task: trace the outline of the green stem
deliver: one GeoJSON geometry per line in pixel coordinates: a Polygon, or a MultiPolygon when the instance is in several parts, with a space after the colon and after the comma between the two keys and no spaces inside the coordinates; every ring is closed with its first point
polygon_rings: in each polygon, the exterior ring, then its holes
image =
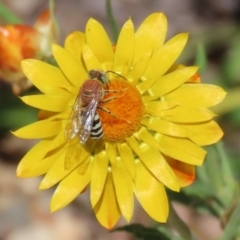
{"type": "Polygon", "coordinates": [[[187,240],[196,240],[198,239],[194,236],[189,228],[182,220],[178,215],[173,207],[171,202],[169,202],[169,215],[167,223],[178,232],[182,239],[187,240]]]}
{"type": "Polygon", "coordinates": [[[55,0],[49,0],[49,8],[52,24],[52,39],[49,40],[52,42],[57,41],[58,43],[59,39],[60,32],[59,27],[57,21],[55,17],[55,0]]]}
{"type": "Polygon", "coordinates": [[[0,3],[0,17],[8,24],[21,24],[22,22],[22,20],[20,19],[11,11],[2,3],[0,3]]]}
{"type": "Polygon", "coordinates": [[[224,230],[223,234],[220,239],[220,240],[224,240],[235,239],[236,235],[237,235],[240,223],[240,203],[235,209],[233,213],[230,218],[230,219],[225,229],[224,230]]]}
{"type": "Polygon", "coordinates": [[[207,60],[206,51],[202,43],[199,43],[197,46],[197,53],[195,63],[195,65],[200,66],[199,71],[197,71],[201,74],[204,74],[202,73],[206,72],[207,64],[207,60]]]}
{"type": "Polygon", "coordinates": [[[116,43],[118,38],[119,32],[118,27],[112,12],[111,0],[106,0],[106,7],[107,15],[111,30],[113,39],[113,42],[116,43]]]}

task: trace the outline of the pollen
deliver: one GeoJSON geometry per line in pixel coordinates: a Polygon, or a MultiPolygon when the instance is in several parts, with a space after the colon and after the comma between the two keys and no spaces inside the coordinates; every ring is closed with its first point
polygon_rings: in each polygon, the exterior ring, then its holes
{"type": "Polygon", "coordinates": [[[114,79],[105,89],[104,98],[100,102],[98,108],[98,113],[100,117],[102,124],[104,136],[104,139],[108,141],[120,141],[130,136],[139,129],[144,112],[144,106],[141,95],[134,85],[132,85],[123,79],[114,79]]]}

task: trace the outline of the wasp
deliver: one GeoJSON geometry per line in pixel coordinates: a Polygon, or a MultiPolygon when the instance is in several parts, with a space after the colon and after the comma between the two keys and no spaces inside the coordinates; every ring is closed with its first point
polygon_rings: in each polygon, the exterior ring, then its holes
{"type": "MultiPolygon", "coordinates": [[[[65,157],[65,164],[64,162],[65,169],[70,169],[74,165],[74,161],[77,161],[78,157],[74,151],[75,147],[74,146],[77,140],[79,139],[75,138],[78,134],[80,143],[84,145],[89,138],[100,140],[103,136],[102,124],[96,109],[100,109],[107,112],[112,116],[121,119],[120,117],[115,115],[109,110],[98,104],[106,102],[119,98],[117,97],[111,97],[103,100],[104,96],[111,91],[112,92],[120,93],[125,90],[110,90],[106,89],[110,82],[106,74],[109,72],[111,72],[125,79],[125,78],[118,74],[112,71],[108,71],[104,73],[96,70],[89,70],[89,78],[83,84],[80,89],[74,104],[69,118],[65,130],[65,138],[68,142],[68,145],[65,157]]],[[[124,119],[121,120],[126,121],[128,121],[124,119]]]]}
{"type": "Polygon", "coordinates": [[[79,91],[78,95],[76,99],[71,113],[65,130],[65,139],[70,140],[74,138],[78,133],[79,139],[81,144],[85,144],[89,137],[96,139],[101,139],[103,136],[103,131],[101,121],[97,112],[97,108],[99,103],[103,98],[105,93],[104,86],[108,84],[109,82],[108,78],[107,78],[106,74],[99,71],[93,70],[89,70],[89,79],[84,82],[79,91]]]}

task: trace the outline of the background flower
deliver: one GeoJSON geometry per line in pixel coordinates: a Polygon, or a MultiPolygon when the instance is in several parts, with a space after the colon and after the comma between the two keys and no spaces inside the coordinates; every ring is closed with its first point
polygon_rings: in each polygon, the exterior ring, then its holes
{"type": "Polygon", "coordinates": [[[51,52],[50,47],[52,43],[57,41],[57,31],[56,26],[54,20],[50,14],[49,10],[45,10],[39,17],[33,27],[26,25],[22,24],[18,24],[4,25],[0,26],[0,49],[1,53],[0,58],[0,78],[12,84],[13,92],[17,95],[23,90],[28,88],[31,86],[31,82],[28,81],[22,72],[20,64],[21,60],[29,58],[43,59],[47,59],[51,56],[51,52]]]}

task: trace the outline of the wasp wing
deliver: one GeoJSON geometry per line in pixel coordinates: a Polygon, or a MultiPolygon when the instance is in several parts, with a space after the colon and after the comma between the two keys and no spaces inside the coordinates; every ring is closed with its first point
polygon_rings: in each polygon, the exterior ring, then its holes
{"type": "Polygon", "coordinates": [[[97,108],[99,101],[100,96],[96,95],[86,107],[82,108],[82,110],[80,113],[80,114],[79,118],[81,122],[79,131],[79,135],[81,144],[84,144],[88,139],[91,134],[92,127],[97,108]]]}
{"type": "Polygon", "coordinates": [[[93,123],[96,112],[96,110],[100,97],[100,95],[96,94],[92,99],[88,105],[83,107],[81,100],[82,99],[78,96],[73,106],[73,108],[67,123],[65,130],[65,139],[69,141],[70,140],[72,139],[78,134],[80,138],[80,142],[83,144],[86,142],[89,137],[91,133],[93,123]]]}
{"type": "Polygon", "coordinates": [[[79,114],[82,110],[82,106],[81,101],[78,94],[78,97],[76,99],[74,104],[69,118],[65,129],[65,139],[68,141],[72,139],[76,136],[79,131],[81,126],[81,122],[79,120],[79,114]]]}
{"type": "Polygon", "coordinates": [[[73,106],[72,111],[68,120],[65,130],[65,138],[68,142],[66,148],[66,152],[65,156],[64,167],[66,170],[70,169],[75,165],[76,161],[76,146],[79,141],[83,144],[87,141],[91,132],[92,125],[96,111],[96,110],[98,103],[98,98],[93,98],[91,102],[85,107],[82,106],[81,98],[78,97],[75,102],[73,106]],[[77,136],[77,135],[79,135],[79,140],[77,136]]]}

